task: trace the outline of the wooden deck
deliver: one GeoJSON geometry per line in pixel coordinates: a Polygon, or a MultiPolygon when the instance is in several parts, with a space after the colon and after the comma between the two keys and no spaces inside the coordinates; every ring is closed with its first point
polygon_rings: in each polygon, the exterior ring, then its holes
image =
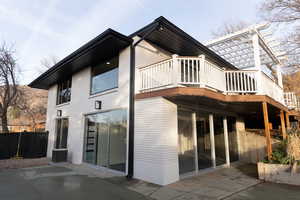
{"type": "Polygon", "coordinates": [[[288,108],[282,104],[269,97],[265,95],[226,95],[209,89],[203,88],[181,87],[175,87],[177,88],[172,88],[159,90],[150,92],[141,93],[136,95],[136,99],[141,99],[161,96],[162,97],[171,98],[183,96],[190,97],[203,97],[222,102],[227,103],[260,103],[265,102],[271,105],[279,110],[282,110],[288,112],[288,108]]]}

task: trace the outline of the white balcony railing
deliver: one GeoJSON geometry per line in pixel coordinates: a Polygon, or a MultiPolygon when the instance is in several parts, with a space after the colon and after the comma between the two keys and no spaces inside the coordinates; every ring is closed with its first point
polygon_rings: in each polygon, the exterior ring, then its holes
{"type": "Polygon", "coordinates": [[[256,93],[258,92],[257,79],[257,71],[243,71],[239,70],[241,71],[225,71],[226,85],[226,91],[229,93],[256,93]]]}
{"type": "Polygon", "coordinates": [[[214,64],[208,61],[203,57],[176,57],[145,67],[139,69],[140,83],[140,92],[150,91],[172,86],[172,87],[180,85],[185,86],[204,86],[212,88],[221,91],[225,91],[226,87],[224,75],[224,70],[220,68],[214,64]]]}
{"type": "Polygon", "coordinates": [[[279,102],[283,104],[284,103],[283,90],[277,83],[262,72],[254,70],[226,70],[207,60],[206,60],[204,56],[194,57],[183,57],[173,56],[172,58],[152,65],[140,68],[138,73],[140,81],[139,92],[145,92],[172,87],[200,87],[213,89],[228,94],[254,94],[267,95],[279,102]]]}
{"type": "Polygon", "coordinates": [[[294,109],[300,111],[300,98],[293,92],[286,92],[284,93],[284,97],[285,105],[290,109],[294,109]]]}

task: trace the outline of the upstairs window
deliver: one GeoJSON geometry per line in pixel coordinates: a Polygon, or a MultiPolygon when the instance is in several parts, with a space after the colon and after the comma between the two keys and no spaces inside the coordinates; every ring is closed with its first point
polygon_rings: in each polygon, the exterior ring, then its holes
{"type": "Polygon", "coordinates": [[[118,57],[115,57],[111,59],[99,64],[92,67],[91,87],[91,94],[95,94],[98,93],[118,87],[118,57]]]}
{"type": "Polygon", "coordinates": [[[66,80],[58,84],[57,101],[57,105],[65,103],[70,101],[71,99],[71,84],[72,80],[71,79],[67,79],[69,80],[66,80]]]}

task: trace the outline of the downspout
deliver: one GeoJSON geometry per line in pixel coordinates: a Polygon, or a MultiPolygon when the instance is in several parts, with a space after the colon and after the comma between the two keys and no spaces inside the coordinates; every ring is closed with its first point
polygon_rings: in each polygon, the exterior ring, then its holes
{"type": "Polygon", "coordinates": [[[130,178],[129,179],[133,177],[134,167],[134,126],[135,106],[135,69],[136,71],[135,62],[135,47],[148,36],[154,31],[157,30],[159,23],[157,23],[154,27],[149,30],[146,34],[137,41],[130,46],[130,80],[129,101],[129,122],[128,149],[128,169],[127,178],[130,178]]]}

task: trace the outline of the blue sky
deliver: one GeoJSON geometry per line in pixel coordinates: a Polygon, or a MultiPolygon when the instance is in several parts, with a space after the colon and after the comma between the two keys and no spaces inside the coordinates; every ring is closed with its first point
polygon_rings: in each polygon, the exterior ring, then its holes
{"type": "Polygon", "coordinates": [[[166,0],[162,1],[154,0],[58,0],[28,0],[24,1],[16,0],[1,0],[0,9],[0,23],[2,27],[0,34],[0,42],[4,41],[9,44],[13,44],[16,51],[17,60],[22,74],[19,81],[23,84],[27,84],[39,75],[40,64],[42,59],[54,56],[62,59],[76,49],[108,28],[112,28],[126,35],[131,33],[151,22],[160,15],[165,17],[201,42],[211,39],[211,32],[219,27],[226,21],[244,21],[252,23],[259,23],[258,8],[262,0],[171,0],[166,0]]]}

